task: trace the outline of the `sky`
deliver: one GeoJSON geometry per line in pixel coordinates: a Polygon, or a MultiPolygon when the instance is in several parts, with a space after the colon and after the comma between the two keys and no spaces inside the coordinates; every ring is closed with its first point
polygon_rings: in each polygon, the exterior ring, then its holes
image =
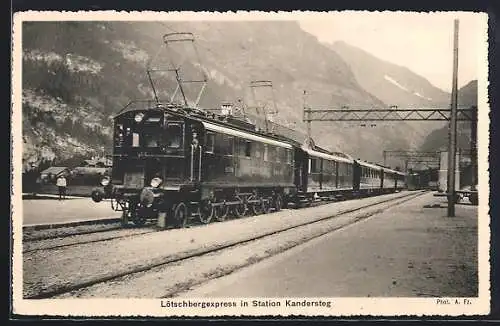
{"type": "Polygon", "coordinates": [[[344,41],[349,44],[360,48],[383,60],[406,67],[429,80],[432,84],[451,93],[452,83],[453,59],[453,41],[454,19],[459,19],[459,55],[458,84],[459,88],[470,81],[478,78],[478,64],[481,55],[480,46],[487,46],[487,18],[479,14],[464,12],[448,13],[419,13],[389,12],[375,13],[364,12],[334,12],[319,16],[306,17],[299,21],[302,29],[316,36],[319,41],[329,43],[337,41],[344,41]]]}

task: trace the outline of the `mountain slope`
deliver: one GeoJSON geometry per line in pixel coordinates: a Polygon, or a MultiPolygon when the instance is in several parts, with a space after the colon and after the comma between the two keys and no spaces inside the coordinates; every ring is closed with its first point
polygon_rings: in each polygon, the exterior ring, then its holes
{"type": "MultiPolygon", "coordinates": [[[[446,151],[448,147],[448,127],[447,125],[430,133],[426,138],[420,149],[423,151],[446,151]]],[[[457,99],[457,103],[458,107],[466,107],[477,106],[477,86],[477,80],[473,80],[458,90],[457,99]]],[[[460,149],[470,149],[470,122],[466,121],[457,121],[457,147],[460,149]]]]}
{"type": "MultiPolygon", "coordinates": [[[[153,97],[145,71],[146,65],[159,50],[163,34],[173,31],[189,31],[195,34],[201,59],[201,66],[188,58],[182,71],[193,72],[202,68],[209,77],[209,84],[199,104],[205,108],[218,108],[222,101],[237,102],[239,98],[249,105],[254,105],[248,83],[253,80],[272,80],[274,87],[274,96],[280,113],[274,119],[298,132],[304,133],[306,129],[302,119],[304,89],[309,93],[308,103],[320,105],[384,106],[383,102],[360,86],[350,68],[338,54],[317,41],[315,37],[305,32],[294,22],[171,22],[167,24],[158,22],[32,22],[23,24],[23,162],[26,168],[37,165],[44,159],[64,160],[77,154],[106,150],[110,152],[112,115],[131,100],[153,97]]],[[[313,136],[317,143],[330,149],[368,160],[380,160],[384,148],[407,148],[418,145],[417,134],[408,124],[389,128],[353,128],[347,124],[314,123],[313,136]]],[[[162,99],[168,98],[175,88],[174,76],[168,76],[155,84],[162,99]]],[[[183,52],[174,52],[174,58],[179,59],[183,52]]],[[[188,92],[192,99],[196,91],[188,92]]],[[[160,62],[166,58],[159,56],[160,62]]]]}
{"type": "Polygon", "coordinates": [[[381,100],[389,105],[395,105],[401,107],[410,107],[449,106],[450,95],[434,86],[426,79],[414,73],[407,68],[390,63],[377,58],[365,51],[341,41],[337,41],[329,47],[339,54],[348,64],[351,68],[357,80],[362,87],[381,100]]]}

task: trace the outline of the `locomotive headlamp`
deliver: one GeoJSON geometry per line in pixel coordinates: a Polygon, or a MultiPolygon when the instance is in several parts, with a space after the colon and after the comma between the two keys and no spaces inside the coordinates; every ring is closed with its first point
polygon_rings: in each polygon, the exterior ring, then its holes
{"type": "Polygon", "coordinates": [[[137,113],[134,118],[134,120],[138,123],[142,121],[144,117],[144,113],[140,112],[141,113],[137,113]]]}
{"type": "Polygon", "coordinates": [[[101,185],[103,186],[107,186],[110,182],[110,181],[109,177],[104,177],[101,181],[101,185]]]}
{"type": "Polygon", "coordinates": [[[156,188],[160,186],[162,182],[162,179],[158,177],[156,177],[152,179],[150,183],[151,187],[152,187],[156,188]]]}

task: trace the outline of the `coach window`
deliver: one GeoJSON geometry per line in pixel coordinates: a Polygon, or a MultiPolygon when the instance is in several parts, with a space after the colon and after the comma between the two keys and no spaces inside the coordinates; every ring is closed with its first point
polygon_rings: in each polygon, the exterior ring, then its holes
{"type": "Polygon", "coordinates": [[[233,154],[234,141],[234,137],[229,135],[223,134],[221,146],[222,148],[222,153],[220,154],[227,156],[232,156],[233,154]]]}
{"type": "Polygon", "coordinates": [[[264,144],[264,152],[263,157],[264,161],[266,161],[267,163],[268,159],[268,145],[266,144],[264,144]]]}
{"type": "Polygon", "coordinates": [[[238,152],[238,156],[243,157],[245,156],[246,142],[246,140],[242,138],[238,138],[234,141],[236,142],[236,140],[238,144],[237,148],[238,152]]]}
{"type": "Polygon", "coordinates": [[[207,153],[214,153],[215,141],[215,134],[212,132],[207,132],[206,135],[205,147],[207,153]]]}
{"type": "Polygon", "coordinates": [[[252,145],[251,141],[245,141],[245,156],[247,157],[251,157],[251,150],[252,146],[250,145],[252,145]]]}
{"type": "Polygon", "coordinates": [[[310,160],[310,167],[311,165],[310,173],[317,173],[318,171],[318,160],[314,158],[310,160]]]}
{"type": "Polygon", "coordinates": [[[276,157],[275,161],[278,163],[282,162],[281,161],[281,149],[280,147],[276,147],[276,157]]]}
{"type": "Polygon", "coordinates": [[[276,148],[273,146],[269,146],[269,148],[268,157],[269,161],[274,162],[276,161],[276,148]]]}
{"type": "Polygon", "coordinates": [[[286,149],[286,160],[287,164],[291,164],[292,162],[292,154],[290,149],[286,149]]]}

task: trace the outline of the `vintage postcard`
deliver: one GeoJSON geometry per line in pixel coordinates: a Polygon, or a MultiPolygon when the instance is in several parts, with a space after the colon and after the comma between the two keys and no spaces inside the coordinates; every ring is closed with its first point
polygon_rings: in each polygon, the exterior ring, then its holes
{"type": "Polygon", "coordinates": [[[14,315],[77,317],[141,316],[148,317],[185,316],[458,316],[485,315],[490,313],[490,237],[488,153],[489,132],[488,75],[488,14],[476,12],[379,12],[357,11],[317,12],[30,12],[15,13],[13,26],[12,105],[12,272],[12,302],[14,315]]]}

